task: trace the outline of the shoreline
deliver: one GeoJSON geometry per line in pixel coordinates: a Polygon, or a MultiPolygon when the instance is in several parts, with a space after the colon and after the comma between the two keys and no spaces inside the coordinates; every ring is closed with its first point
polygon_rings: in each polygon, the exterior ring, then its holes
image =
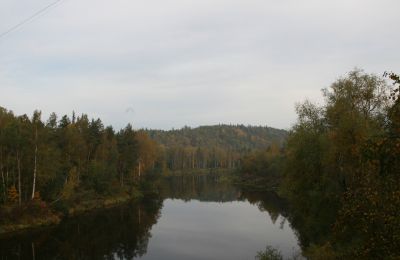
{"type": "Polygon", "coordinates": [[[69,217],[73,217],[93,211],[101,209],[108,209],[120,205],[127,203],[130,201],[136,201],[142,198],[142,196],[137,196],[133,197],[128,195],[123,196],[118,196],[104,198],[100,198],[89,200],[84,201],[69,208],[67,212],[63,213],[59,211],[49,210],[45,215],[37,216],[30,218],[28,222],[19,221],[18,223],[13,223],[4,225],[0,225],[0,237],[4,237],[17,235],[26,232],[34,231],[35,230],[59,225],[63,220],[69,217]]]}

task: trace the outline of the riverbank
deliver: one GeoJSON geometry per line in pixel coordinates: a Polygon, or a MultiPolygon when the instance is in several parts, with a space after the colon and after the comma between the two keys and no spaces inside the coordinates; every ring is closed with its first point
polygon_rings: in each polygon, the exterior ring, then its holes
{"type": "Polygon", "coordinates": [[[239,187],[244,190],[251,191],[262,191],[273,192],[277,193],[279,188],[279,187],[276,180],[271,180],[264,178],[260,177],[252,178],[254,179],[246,178],[241,178],[237,176],[232,176],[231,178],[231,182],[239,187]]]}
{"type": "Polygon", "coordinates": [[[234,169],[213,168],[206,168],[204,169],[189,169],[169,170],[163,172],[163,177],[174,177],[199,176],[203,175],[212,176],[212,175],[216,176],[231,175],[234,171],[234,169]]]}
{"type": "Polygon", "coordinates": [[[38,200],[34,200],[27,203],[22,204],[21,206],[17,205],[10,205],[4,206],[0,208],[0,235],[16,233],[26,230],[29,230],[47,226],[55,225],[60,223],[62,216],[59,212],[57,212],[50,208],[47,204],[42,201],[38,200]]]}
{"type": "Polygon", "coordinates": [[[20,206],[16,205],[11,205],[0,207],[0,236],[9,235],[30,230],[56,225],[60,223],[66,216],[75,216],[95,210],[109,208],[126,203],[130,201],[140,200],[143,196],[141,192],[137,191],[134,195],[123,193],[110,196],[104,196],[90,197],[89,199],[74,201],[74,203],[62,201],[51,206],[42,201],[34,201],[26,203],[20,206]]]}
{"type": "Polygon", "coordinates": [[[130,195],[126,194],[119,194],[121,195],[111,197],[103,198],[95,198],[88,200],[82,201],[79,203],[68,209],[68,216],[74,216],[91,211],[97,209],[109,208],[117,205],[125,203],[131,200],[135,200],[130,195]]]}

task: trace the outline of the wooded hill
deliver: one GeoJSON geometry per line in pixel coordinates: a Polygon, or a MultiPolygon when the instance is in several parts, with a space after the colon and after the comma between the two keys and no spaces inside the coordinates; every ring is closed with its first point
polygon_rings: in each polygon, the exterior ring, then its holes
{"type": "Polygon", "coordinates": [[[145,130],[149,137],[161,145],[161,149],[164,154],[166,167],[171,170],[188,169],[223,168],[234,168],[238,166],[241,157],[251,151],[266,149],[272,145],[280,147],[284,143],[287,133],[285,130],[277,129],[271,127],[263,126],[225,125],[216,125],[214,126],[202,126],[195,128],[186,127],[176,130],[175,129],[167,131],[161,130],[145,130]]]}

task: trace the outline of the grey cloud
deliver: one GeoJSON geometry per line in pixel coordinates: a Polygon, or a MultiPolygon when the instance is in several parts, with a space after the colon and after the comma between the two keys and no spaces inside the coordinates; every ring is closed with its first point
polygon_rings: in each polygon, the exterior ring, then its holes
{"type": "MultiPolygon", "coordinates": [[[[395,32],[400,21],[397,12],[400,2],[393,0],[376,1],[370,0],[339,1],[299,0],[210,1],[157,0],[143,1],[67,0],[61,5],[15,32],[0,40],[0,104],[21,113],[29,113],[35,108],[43,109],[45,115],[53,111],[63,115],[73,110],[104,118],[104,122],[119,128],[130,122],[137,127],[152,127],[167,128],[201,124],[224,123],[266,124],[283,128],[289,127],[295,121],[294,103],[307,97],[321,102],[320,89],[327,86],[339,76],[356,66],[364,68],[369,72],[381,73],[386,70],[400,71],[398,48],[400,37],[395,32]],[[124,113],[128,107],[134,107],[135,113],[124,113]]],[[[49,2],[45,0],[29,1],[23,4],[18,1],[4,0],[0,5],[0,32],[5,30],[49,2]]]]}

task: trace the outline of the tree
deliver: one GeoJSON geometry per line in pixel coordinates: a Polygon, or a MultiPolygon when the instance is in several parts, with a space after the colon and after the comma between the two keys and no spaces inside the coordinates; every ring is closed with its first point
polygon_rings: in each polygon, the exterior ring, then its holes
{"type": "Polygon", "coordinates": [[[328,134],[332,145],[329,159],[336,163],[336,167],[331,170],[339,173],[339,180],[344,190],[352,182],[354,177],[358,172],[360,168],[361,158],[361,150],[365,141],[372,136],[381,134],[385,116],[385,112],[389,106],[387,96],[389,89],[384,80],[374,75],[366,74],[359,70],[354,70],[348,74],[347,78],[341,78],[331,86],[332,91],[325,90],[324,93],[327,101],[326,108],[326,119],[329,127],[328,134]]]}
{"type": "MultiPolygon", "coordinates": [[[[387,217],[393,216],[394,212],[389,205],[398,205],[391,203],[389,193],[393,191],[394,186],[375,173],[378,168],[386,167],[389,155],[385,155],[383,161],[379,159],[386,153],[377,148],[374,156],[367,156],[370,145],[380,143],[380,139],[387,134],[388,111],[392,109],[389,100],[389,88],[383,79],[356,69],[332,84],[330,88],[324,90],[325,104],[318,106],[305,102],[297,107],[299,120],[290,133],[287,144],[285,180],[282,189],[288,197],[292,205],[291,223],[300,231],[302,244],[306,247],[312,243],[320,245],[325,248],[332,248],[337,251],[339,258],[375,258],[384,252],[383,248],[394,248],[392,245],[381,243],[381,247],[377,246],[376,234],[391,237],[389,230],[381,229],[377,234],[375,227],[387,217]],[[375,201],[379,201],[388,208],[382,211],[375,201]],[[370,213],[374,216],[379,216],[370,221],[370,213]],[[359,253],[368,248],[366,255],[359,253]],[[369,230],[366,235],[363,230],[369,230]],[[331,229],[335,225],[335,232],[331,229]]],[[[389,224],[392,229],[398,227],[394,221],[389,224]]],[[[392,169],[387,171],[394,173],[392,169]]]]}
{"type": "Polygon", "coordinates": [[[138,145],[135,132],[129,123],[125,128],[119,131],[117,135],[117,140],[119,155],[119,161],[118,165],[120,177],[120,185],[124,187],[125,176],[134,171],[138,161],[138,145]]]}
{"type": "Polygon", "coordinates": [[[37,166],[38,158],[37,160],[38,152],[39,133],[40,129],[38,128],[42,128],[41,116],[41,112],[36,110],[33,115],[32,119],[33,131],[34,154],[34,160],[33,177],[32,192],[31,199],[34,199],[36,190],[37,166]]]}
{"type": "Polygon", "coordinates": [[[385,123],[382,127],[383,131],[380,135],[373,136],[366,141],[362,150],[362,173],[356,179],[357,184],[346,191],[344,199],[344,204],[335,223],[335,233],[334,242],[342,248],[341,257],[351,258],[380,258],[384,256],[389,259],[394,259],[399,257],[398,250],[400,243],[400,222],[398,218],[398,213],[400,210],[400,199],[399,195],[400,185],[400,160],[399,156],[400,152],[400,129],[399,120],[400,116],[398,90],[400,83],[398,78],[394,73],[392,77],[394,85],[388,97],[391,101],[390,106],[386,112],[385,123]],[[348,237],[350,233],[355,239],[349,241],[348,237]]]}
{"type": "Polygon", "coordinates": [[[137,132],[136,137],[138,145],[139,154],[138,163],[138,172],[139,178],[142,173],[143,172],[152,169],[154,169],[158,154],[158,148],[156,142],[149,138],[149,137],[144,131],[141,131],[137,132]]]}

